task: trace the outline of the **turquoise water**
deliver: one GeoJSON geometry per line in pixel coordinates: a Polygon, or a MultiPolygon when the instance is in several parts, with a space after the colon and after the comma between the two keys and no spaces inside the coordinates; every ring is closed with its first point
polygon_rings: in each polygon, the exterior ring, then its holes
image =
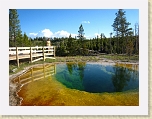
{"type": "Polygon", "coordinates": [[[114,66],[110,65],[104,65],[92,63],[88,63],[82,62],[80,63],[73,63],[57,64],[56,67],[56,74],[54,75],[56,79],[67,87],[73,89],[94,93],[109,92],[121,92],[129,90],[139,89],[139,72],[135,70],[130,69],[123,67],[114,66]]]}

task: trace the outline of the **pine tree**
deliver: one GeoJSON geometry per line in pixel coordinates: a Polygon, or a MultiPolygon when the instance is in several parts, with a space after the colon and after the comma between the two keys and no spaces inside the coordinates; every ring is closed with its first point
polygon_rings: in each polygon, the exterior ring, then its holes
{"type": "Polygon", "coordinates": [[[80,41],[79,51],[81,55],[87,55],[88,54],[88,50],[86,49],[86,45],[84,41],[84,30],[82,24],[81,24],[79,28],[78,34],[79,32],[78,36],[80,41]]]}
{"type": "Polygon", "coordinates": [[[19,45],[17,42],[17,38],[21,36],[21,32],[20,25],[19,26],[20,22],[18,18],[19,15],[18,14],[16,9],[9,9],[9,46],[15,46],[19,45]]]}
{"type": "Polygon", "coordinates": [[[116,17],[114,20],[114,22],[112,26],[115,33],[115,35],[117,38],[117,53],[125,53],[126,51],[126,42],[127,42],[124,37],[126,36],[127,32],[128,32],[133,29],[129,28],[129,25],[132,23],[127,22],[127,20],[125,16],[126,14],[124,13],[126,12],[121,9],[120,8],[116,14],[115,13],[116,17]]]}
{"type": "Polygon", "coordinates": [[[104,49],[103,40],[103,33],[101,33],[100,38],[100,46],[101,44],[100,49],[102,53],[104,49]]]}
{"type": "Polygon", "coordinates": [[[25,34],[27,33],[24,33],[23,38],[23,46],[25,47],[26,45],[26,47],[30,46],[30,40],[29,40],[27,35],[25,34]]]}
{"type": "Polygon", "coordinates": [[[100,40],[98,35],[97,34],[96,44],[96,48],[98,52],[100,49],[100,41],[98,40],[100,40]]]}
{"type": "Polygon", "coordinates": [[[60,56],[65,56],[66,54],[66,49],[64,41],[65,42],[63,39],[61,42],[60,40],[60,49],[59,53],[60,51],[60,56]]]}
{"type": "Polygon", "coordinates": [[[112,52],[112,47],[111,43],[112,39],[112,31],[110,34],[109,44],[110,50],[110,55],[112,52]]]}
{"type": "Polygon", "coordinates": [[[105,53],[108,53],[108,40],[104,35],[104,49],[105,53]]]}
{"type": "Polygon", "coordinates": [[[17,32],[16,42],[16,46],[23,47],[24,46],[23,37],[20,30],[17,32]]]}
{"type": "Polygon", "coordinates": [[[126,52],[128,55],[130,60],[130,58],[131,54],[132,56],[133,50],[133,42],[130,38],[127,42],[126,48],[126,52]]]}
{"type": "Polygon", "coordinates": [[[72,37],[71,38],[71,33],[70,35],[67,42],[67,49],[69,53],[69,55],[74,55],[75,53],[74,54],[75,48],[75,46],[73,46],[77,44],[74,44],[74,41],[72,37]]]}
{"type": "Polygon", "coordinates": [[[79,32],[78,36],[81,42],[84,40],[84,30],[82,24],[81,24],[79,28],[78,34],[79,32]]]}

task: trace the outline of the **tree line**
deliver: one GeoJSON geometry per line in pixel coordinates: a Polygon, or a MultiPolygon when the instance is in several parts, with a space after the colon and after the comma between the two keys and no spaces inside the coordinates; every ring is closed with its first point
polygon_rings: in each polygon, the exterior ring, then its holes
{"type": "MultiPolygon", "coordinates": [[[[84,29],[82,23],[78,29],[78,36],[74,38],[73,38],[70,33],[69,37],[64,37],[60,38],[54,37],[55,38],[50,38],[51,44],[56,47],[56,55],[59,56],[65,56],[86,55],[91,55],[96,53],[117,54],[126,54],[130,56],[133,54],[139,54],[139,25],[135,23],[135,27],[134,30],[128,26],[132,24],[128,22],[126,17],[126,13],[123,9],[119,9],[117,13],[115,13],[116,16],[112,25],[113,29],[113,30],[110,34],[109,32],[110,37],[108,38],[105,37],[104,33],[101,33],[100,36],[96,36],[95,38],[91,39],[86,39],[84,36],[84,29]]],[[[9,12],[9,47],[19,46],[23,47],[28,46],[45,46],[48,38],[44,37],[29,38],[26,34],[25,32],[23,35],[20,27],[20,22],[18,18],[17,10],[15,9],[10,9],[9,12]]]]}

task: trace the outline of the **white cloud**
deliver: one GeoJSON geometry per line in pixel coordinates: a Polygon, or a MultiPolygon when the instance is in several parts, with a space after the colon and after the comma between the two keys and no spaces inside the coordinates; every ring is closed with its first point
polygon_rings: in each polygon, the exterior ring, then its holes
{"type": "Polygon", "coordinates": [[[66,32],[68,31],[60,30],[62,31],[58,31],[54,33],[54,37],[69,37],[70,33],[66,32]]]}
{"type": "Polygon", "coordinates": [[[70,33],[71,35],[71,37],[75,38],[73,37],[77,36],[77,34],[73,34],[66,31],[62,30],[60,31],[55,32],[53,36],[56,37],[69,37],[70,33]]]}
{"type": "Polygon", "coordinates": [[[51,29],[45,29],[40,32],[42,33],[44,37],[52,37],[53,35],[53,33],[49,30],[51,29]]]}
{"type": "Polygon", "coordinates": [[[78,34],[71,34],[71,38],[72,37],[74,38],[78,36],[78,34]]]}
{"type": "Polygon", "coordinates": [[[29,33],[29,35],[36,36],[37,36],[38,33],[29,33]]]}
{"type": "Polygon", "coordinates": [[[86,23],[90,24],[90,21],[82,21],[82,23],[86,23]]]}
{"type": "Polygon", "coordinates": [[[61,37],[59,38],[64,37],[69,37],[70,34],[71,34],[71,37],[76,38],[74,37],[78,35],[77,34],[69,33],[69,32],[63,30],[59,31],[58,31],[54,33],[49,29],[45,29],[43,30],[42,30],[37,33],[28,33],[31,35],[35,37],[37,36],[40,37],[53,37],[51,38],[56,37],[61,37]]]}

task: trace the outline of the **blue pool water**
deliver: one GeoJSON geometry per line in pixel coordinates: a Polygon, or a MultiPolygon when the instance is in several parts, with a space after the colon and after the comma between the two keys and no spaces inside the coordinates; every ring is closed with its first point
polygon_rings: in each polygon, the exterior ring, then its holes
{"type": "Polygon", "coordinates": [[[57,64],[56,67],[56,74],[54,75],[57,80],[63,84],[68,88],[75,89],[79,90],[93,93],[112,92],[121,92],[129,90],[138,90],[139,88],[139,73],[137,70],[129,69],[125,67],[120,67],[112,65],[103,65],[95,63],[90,63],[81,62],[77,63],[73,63],[57,64]]]}

